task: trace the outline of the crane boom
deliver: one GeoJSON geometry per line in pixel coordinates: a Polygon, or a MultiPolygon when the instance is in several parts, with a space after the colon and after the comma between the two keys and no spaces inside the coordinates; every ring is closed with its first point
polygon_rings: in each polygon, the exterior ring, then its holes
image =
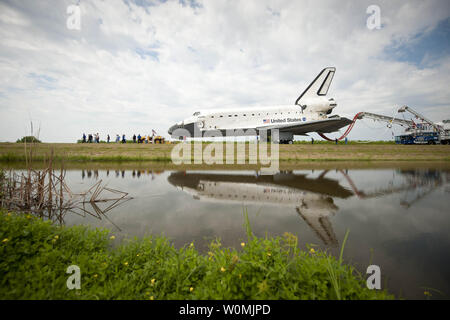
{"type": "Polygon", "coordinates": [[[368,118],[376,120],[383,121],[393,124],[397,124],[403,126],[411,127],[414,123],[412,121],[388,116],[382,115],[366,112],[360,112],[357,119],[368,118]]]}
{"type": "Polygon", "coordinates": [[[411,108],[406,105],[400,108],[399,107],[398,113],[407,111],[411,113],[424,122],[428,123],[430,125],[437,131],[441,133],[443,130],[443,128],[432,121],[428,119],[424,116],[417,112],[411,108]]]}

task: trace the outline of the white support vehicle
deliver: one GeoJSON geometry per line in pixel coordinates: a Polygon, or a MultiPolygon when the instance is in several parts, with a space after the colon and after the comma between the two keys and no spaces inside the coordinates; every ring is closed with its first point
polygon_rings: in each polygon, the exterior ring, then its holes
{"type": "Polygon", "coordinates": [[[444,129],[441,131],[441,135],[440,138],[441,144],[450,144],[450,120],[443,120],[443,122],[441,123],[437,123],[444,129]]]}
{"type": "Polygon", "coordinates": [[[409,131],[411,131],[413,136],[421,136],[433,134],[436,134],[438,138],[438,143],[445,144],[450,144],[450,120],[445,120],[441,123],[435,123],[416,111],[411,108],[407,106],[402,106],[398,111],[399,113],[407,111],[414,115],[418,119],[424,123],[413,124],[409,131]]]}

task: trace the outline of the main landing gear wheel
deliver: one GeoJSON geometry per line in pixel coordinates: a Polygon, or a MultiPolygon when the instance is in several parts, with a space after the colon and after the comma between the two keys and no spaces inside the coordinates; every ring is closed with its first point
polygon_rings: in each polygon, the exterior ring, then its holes
{"type": "Polygon", "coordinates": [[[293,140],[281,140],[280,139],[279,144],[293,144],[293,140]]]}

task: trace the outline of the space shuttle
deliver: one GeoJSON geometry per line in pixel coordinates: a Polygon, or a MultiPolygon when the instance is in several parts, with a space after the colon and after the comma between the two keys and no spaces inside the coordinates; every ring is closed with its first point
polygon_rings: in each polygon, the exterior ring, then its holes
{"type": "Polygon", "coordinates": [[[187,172],[182,171],[178,172],[172,172],[168,178],[169,183],[190,195],[195,199],[204,202],[223,203],[227,204],[236,203],[247,205],[269,206],[294,208],[297,213],[326,245],[337,245],[337,240],[330,220],[336,213],[338,209],[333,199],[338,198],[345,199],[354,195],[351,191],[340,185],[339,181],[325,177],[327,171],[323,172],[318,178],[312,178],[302,174],[295,174],[291,172],[280,172],[272,176],[236,173],[213,173],[187,172]]]}
{"type": "Polygon", "coordinates": [[[259,136],[264,130],[269,136],[273,129],[278,129],[279,137],[272,142],[293,144],[294,135],[307,135],[312,132],[323,133],[329,133],[334,132],[352,123],[350,119],[330,114],[337,105],[335,99],[326,97],[336,71],[336,67],[326,67],[318,75],[296,100],[294,104],[290,105],[267,106],[263,107],[243,107],[232,109],[213,109],[196,111],[189,117],[170,127],[168,131],[172,138],[192,137],[245,136],[259,136]]]}

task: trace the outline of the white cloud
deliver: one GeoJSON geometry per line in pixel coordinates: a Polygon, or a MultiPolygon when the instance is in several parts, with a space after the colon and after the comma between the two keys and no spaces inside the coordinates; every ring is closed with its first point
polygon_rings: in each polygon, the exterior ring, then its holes
{"type": "MultiPolygon", "coordinates": [[[[406,104],[416,107],[435,121],[450,117],[448,103],[450,96],[448,89],[450,57],[445,56],[427,63],[422,67],[386,57],[385,50],[387,46],[414,45],[418,34],[425,36],[432,31],[440,20],[447,18],[449,6],[447,1],[380,1],[382,30],[366,29],[366,9],[372,1],[203,1],[200,8],[183,5],[174,0],[145,7],[117,0],[113,1],[81,1],[81,31],[67,30],[66,25],[66,9],[73,1],[44,1],[28,3],[0,2],[0,124],[0,140],[13,141],[24,134],[30,118],[41,123],[41,137],[46,141],[74,141],[84,132],[99,132],[103,135],[150,133],[153,128],[164,135],[171,124],[187,116],[197,109],[242,105],[292,104],[306,86],[323,67],[332,65],[338,68],[330,93],[338,102],[336,113],[350,117],[363,110],[391,115],[395,106],[406,104]]],[[[384,130],[367,130],[363,124],[356,126],[350,138],[389,138],[391,133],[384,130]]]]}

